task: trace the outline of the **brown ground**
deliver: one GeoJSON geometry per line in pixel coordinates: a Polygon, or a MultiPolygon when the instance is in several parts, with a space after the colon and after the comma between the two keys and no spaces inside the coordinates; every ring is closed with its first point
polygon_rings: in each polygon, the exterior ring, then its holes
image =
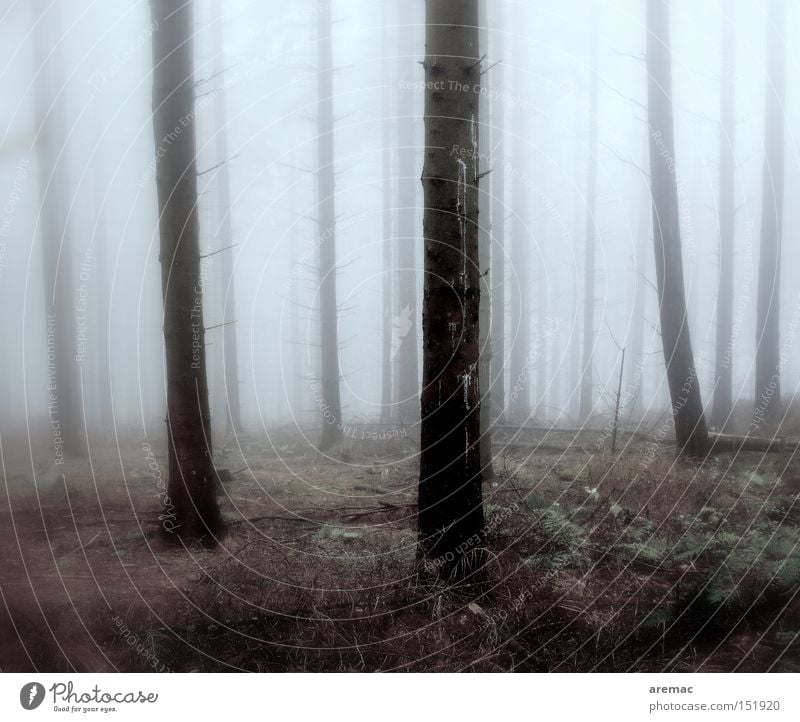
{"type": "Polygon", "coordinates": [[[241,472],[223,489],[222,505],[230,530],[219,551],[170,548],[158,536],[158,488],[139,439],[122,446],[94,444],[91,461],[68,466],[63,481],[50,474],[51,488],[37,490],[26,476],[27,447],[3,439],[5,484],[0,492],[0,542],[5,553],[0,568],[0,665],[4,671],[311,670],[800,671],[800,553],[796,541],[800,465],[790,453],[720,455],[700,467],[674,461],[673,451],[640,439],[620,439],[625,447],[616,459],[602,447],[603,434],[532,433],[498,439],[497,479],[485,486],[490,559],[489,586],[477,600],[446,589],[417,586],[413,575],[416,460],[411,439],[350,439],[328,458],[313,452],[299,436],[278,431],[267,439],[230,442],[218,453],[218,466],[241,472]]]}

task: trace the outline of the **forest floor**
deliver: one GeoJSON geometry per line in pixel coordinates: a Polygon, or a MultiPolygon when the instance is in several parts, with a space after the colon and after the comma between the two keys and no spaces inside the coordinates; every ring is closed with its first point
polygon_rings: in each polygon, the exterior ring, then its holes
{"type": "Polygon", "coordinates": [[[476,598],[437,586],[419,586],[414,575],[417,459],[411,438],[381,439],[379,432],[346,442],[331,457],[313,451],[297,433],[275,432],[266,439],[232,439],[218,452],[217,465],[238,473],[220,491],[228,533],[217,551],[169,547],[157,532],[164,453],[156,465],[141,442],[93,448],[90,461],[64,466],[64,476],[43,475],[37,488],[25,476],[25,459],[3,458],[5,482],[0,498],[0,593],[0,665],[3,671],[303,671],[800,671],[800,463],[795,452],[718,454],[699,466],[675,460],[674,450],[638,437],[623,436],[613,456],[602,433],[527,432],[497,440],[494,479],[485,482],[489,562],[487,588],[476,598]]]}

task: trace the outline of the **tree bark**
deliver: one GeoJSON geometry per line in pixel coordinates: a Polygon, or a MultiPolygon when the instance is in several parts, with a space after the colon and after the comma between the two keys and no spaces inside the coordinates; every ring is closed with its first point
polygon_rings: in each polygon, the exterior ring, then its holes
{"type": "Polygon", "coordinates": [[[649,190],[643,185],[640,204],[636,243],[634,299],[631,336],[628,369],[628,396],[630,400],[629,417],[639,414],[643,408],[644,372],[645,361],[644,352],[644,341],[646,318],[646,298],[648,259],[648,250],[650,245],[652,210],[649,190]]]}
{"type": "Polygon", "coordinates": [[[318,0],[317,16],[318,68],[317,74],[319,111],[318,120],[318,157],[319,253],[320,361],[320,387],[317,400],[322,411],[322,432],[319,448],[328,449],[342,437],[342,415],[341,411],[337,297],[335,180],[334,163],[333,66],[331,0],[318,0]]]}
{"type": "MultiPolygon", "coordinates": [[[[526,130],[526,116],[522,104],[518,103],[514,106],[512,117],[514,147],[513,151],[512,200],[513,214],[511,240],[511,261],[513,270],[510,280],[510,331],[512,335],[509,364],[510,372],[508,395],[509,418],[517,423],[525,423],[530,417],[530,370],[529,263],[529,234],[523,213],[530,203],[527,193],[527,156],[530,150],[525,146],[526,130]]],[[[517,87],[524,87],[525,76],[522,70],[525,61],[521,38],[516,38],[515,45],[517,87]]]]}
{"type": "Polygon", "coordinates": [[[647,54],[649,139],[655,257],[662,340],[677,443],[681,454],[700,458],[708,452],[708,435],[703,410],[699,381],[696,373],[687,317],[681,246],[679,207],[675,160],[672,101],[671,59],[668,0],[647,0],[647,54]]]}
{"type": "Polygon", "coordinates": [[[504,79],[503,44],[502,40],[503,10],[501,3],[492,3],[491,8],[495,26],[492,43],[491,82],[492,95],[491,108],[491,121],[494,131],[490,148],[492,201],[491,206],[492,223],[491,228],[491,322],[490,393],[492,418],[495,423],[503,421],[506,406],[505,389],[505,318],[506,310],[505,287],[505,218],[507,211],[505,204],[505,111],[503,95],[504,79]]]}
{"type": "Polygon", "coordinates": [[[784,129],[786,69],[785,46],[782,34],[785,28],[786,7],[783,0],[768,0],[766,104],[765,102],[765,152],[763,172],[763,190],[757,308],[755,409],[752,426],[773,425],[780,421],[781,403],[781,372],[779,320],[780,312],[780,264],[782,237],[784,193],[784,129]]]}
{"type": "Polygon", "coordinates": [[[219,75],[219,86],[215,94],[216,148],[217,162],[221,164],[217,176],[217,194],[220,218],[218,243],[222,297],[222,368],[224,379],[227,433],[239,434],[242,430],[239,389],[235,286],[234,279],[232,214],[229,162],[229,154],[226,101],[224,82],[224,49],[221,16],[213,23],[216,60],[216,71],[219,75]]]}
{"type": "Polygon", "coordinates": [[[48,418],[55,466],[61,466],[66,459],[84,457],[87,452],[82,419],[80,392],[82,383],[76,357],[75,310],[73,287],[75,280],[69,212],[69,194],[72,187],[68,167],[68,153],[61,153],[67,137],[64,128],[66,109],[63,94],[63,80],[64,60],[61,46],[63,28],[60,5],[37,0],[33,8],[37,24],[33,34],[36,56],[42,63],[34,84],[35,111],[38,123],[36,146],[39,192],[41,207],[39,232],[41,240],[47,340],[47,382],[48,418]]]}
{"type": "MultiPolygon", "coordinates": [[[[393,356],[392,350],[393,288],[393,253],[392,194],[391,107],[388,81],[386,79],[382,93],[383,118],[382,123],[382,219],[383,226],[382,255],[383,274],[382,279],[382,367],[380,420],[382,424],[391,422],[393,408],[392,379],[393,356]]],[[[389,35],[388,28],[388,13],[385,12],[383,38],[384,46],[388,46],[389,35]]],[[[387,79],[390,74],[387,62],[385,71],[387,79]]]]}
{"type": "MultiPolygon", "coordinates": [[[[488,97],[484,95],[479,95],[479,136],[483,141],[480,146],[486,150],[480,154],[478,163],[479,181],[478,237],[479,251],[480,285],[479,336],[480,357],[479,362],[479,387],[481,391],[480,432],[480,447],[481,465],[484,476],[489,478],[494,476],[492,461],[491,406],[491,367],[492,345],[490,333],[491,319],[491,261],[492,219],[490,214],[493,182],[488,154],[491,144],[491,138],[488,97]]],[[[489,30],[488,25],[488,0],[479,0],[479,43],[484,52],[488,47],[489,30]]],[[[488,83],[488,78],[484,74],[479,82],[488,83]]]]}
{"type": "Polygon", "coordinates": [[[478,97],[471,91],[480,82],[478,0],[426,0],[426,28],[425,160],[422,179],[424,191],[425,278],[423,314],[423,376],[419,499],[419,555],[421,574],[461,582],[479,582],[485,561],[480,445],[479,335],[480,277],[478,241],[478,97]]]}
{"type": "Polygon", "coordinates": [[[192,38],[194,34],[192,4],[186,0],[151,0],[153,27],[153,123],[156,148],[156,181],[158,196],[166,365],[169,466],[168,496],[171,506],[165,509],[164,529],[175,540],[215,545],[223,527],[216,497],[218,483],[212,460],[203,306],[203,281],[200,272],[196,158],[195,106],[192,38]]]}
{"type": "MultiPolygon", "coordinates": [[[[416,249],[417,235],[415,215],[417,172],[416,164],[415,107],[413,95],[405,93],[398,109],[398,133],[397,184],[398,198],[396,243],[397,247],[397,288],[398,314],[394,321],[394,334],[397,405],[397,419],[402,424],[409,425],[418,423],[420,418],[419,397],[417,287],[418,274],[416,249]]],[[[417,62],[408,57],[410,44],[408,36],[402,30],[398,35],[398,77],[405,78],[411,77],[417,62]]],[[[413,27],[405,32],[413,33],[413,27]]],[[[401,18],[400,23],[408,22],[401,18]]]]}
{"type": "Polygon", "coordinates": [[[596,203],[597,149],[598,139],[598,103],[599,97],[597,64],[598,60],[596,16],[593,10],[590,43],[590,97],[587,188],[586,228],[585,237],[583,332],[583,347],[580,407],[581,423],[590,422],[593,412],[593,357],[595,341],[594,314],[595,309],[596,203]]]}
{"type": "MultiPolygon", "coordinates": [[[[571,311],[570,335],[569,388],[569,413],[571,420],[576,421],[580,419],[580,401],[582,350],[582,334],[578,332],[581,314],[581,276],[579,271],[577,245],[581,236],[581,210],[583,206],[583,200],[576,187],[574,198],[573,221],[573,257],[575,261],[575,269],[572,275],[572,281],[573,301],[571,311]]],[[[582,161],[580,144],[574,142],[574,178],[580,178],[582,161]]],[[[581,111],[580,94],[575,93],[575,117],[580,119],[581,111]]]]}
{"type": "Polygon", "coordinates": [[[725,428],[733,409],[732,397],[733,305],[734,240],[735,226],[735,181],[734,150],[735,128],[735,6],[733,0],[725,0],[723,7],[722,30],[722,49],[720,103],[719,225],[720,231],[719,266],[719,279],[717,303],[715,382],[711,423],[714,428],[720,430],[725,428]]]}

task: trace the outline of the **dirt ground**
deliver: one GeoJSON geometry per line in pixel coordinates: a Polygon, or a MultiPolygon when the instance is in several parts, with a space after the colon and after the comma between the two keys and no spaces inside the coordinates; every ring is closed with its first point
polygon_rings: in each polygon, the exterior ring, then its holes
{"type": "Polygon", "coordinates": [[[615,455],[602,432],[504,431],[496,436],[495,478],[485,481],[489,563],[487,588],[476,597],[440,587],[419,585],[414,574],[417,461],[415,440],[374,430],[354,435],[326,456],[295,430],[278,430],[259,437],[231,439],[216,449],[217,465],[234,473],[219,495],[229,532],[217,550],[172,547],[157,533],[166,472],[163,449],[154,441],[134,438],[93,444],[90,459],[38,473],[35,486],[29,466],[37,451],[3,438],[4,483],[0,497],[0,593],[0,661],[3,671],[296,671],[307,670],[344,671],[800,671],[800,535],[800,467],[795,452],[715,455],[700,466],[676,461],[672,448],[639,436],[622,435],[615,455]]]}

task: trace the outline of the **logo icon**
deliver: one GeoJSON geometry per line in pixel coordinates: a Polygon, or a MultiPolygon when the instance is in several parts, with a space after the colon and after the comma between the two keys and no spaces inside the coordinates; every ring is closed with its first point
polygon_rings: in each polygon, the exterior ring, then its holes
{"type": "Polygon", "coordinates": [[[24,685],[21,690],[20,695],[20,702],[23,708],[27,710],[34,710],[43,702],[45,695],[45,687],[41,684],[36,682],[32,682],[24,685]]]}
{"type": "Polygon", "coordinates": [[[397,354],[403,341],[413,327],[413,321],[411,318],[411,307],[407,305],[400,310],[400,314],[392,318],[391,358],[393,360],[397,354]]]}

